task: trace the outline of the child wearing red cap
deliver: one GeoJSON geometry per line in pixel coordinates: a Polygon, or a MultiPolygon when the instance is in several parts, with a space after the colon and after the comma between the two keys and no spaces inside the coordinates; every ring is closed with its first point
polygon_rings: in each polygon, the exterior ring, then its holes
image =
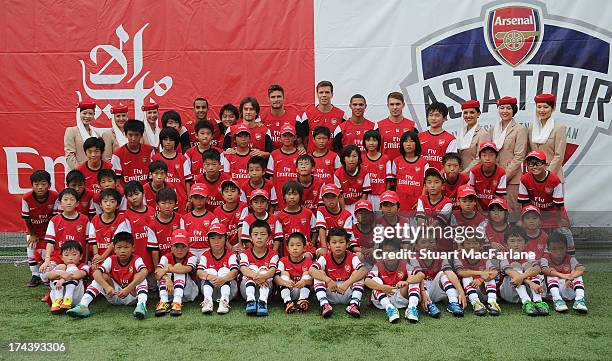
{"type": "Polygon", "coordinates": [[[189,244],[188,236],[185,230],[181,229],[177,229],[172,233],[171,249],[170,253],[162,256],[158,265],[155,271],[155,276],[159,283],[159,292],[160,300],[156,306],[155,317],[164,316],[168,313],[172,316],[180,316],[182,313],[182,302],[192,302],[198,295],[198,289],[190,274],[195,270],[197,263],[197,257],[189,251],[189,244]],[[172,305],[170,307],[169,298],[169,294],[173,295],[172,305]]]}
{"type": "Polygon", "coordinates": [[[313,263],[311,259],[307,258],[305,254],[306,238],[300,233],[296,233],[289,234],[287,245],[286,256],[279,260],[277,272],[274,278],[275,283],[280,287],[280,294],[285,304],[285,312],[289,314],[297,312],[305,312],[309,309],[310,305],[308,300],[313,282],[312,278],[309,273],[309,268],[313,263]]]}
{"type": "Polygon", "coordinates": [[[387,154],[381,153],[382,140],[381,135],[378,130],[370,130],[365,133],[363,139],[364,149],[362,166],[363,166],[370,179],[371,189],[371,193],[368,197],[372,203],[374,211],[380,211],[380,196],[386,189],[386,182],[385,175],[386,165],[390,160],[387,154]]]}
{"type": "MultiPolygon", "coordinates": [[[[280,139],[281,147],[271,152],[267,165],[266,175],[271,178],[277,195],[282,192],[282,187],[287,181],[297,179],[296,164],[296,160],[300,154],[296,146],[296,132],[294,127],[288,124],[285,124],[280,127],[280,139]]],[[[279,208],[284,208],[284,203],[283,199],[279,199],[279,208]]]]}
{"type": "Polygon", "coordinates": [[[270,199],[269,193],[263,189],[256,189],[250,193],[248,200],[250,206],[243,209],[239,223],[239,230],[238,236],[242,243],[244,248],[250,248],[252,244],[250,236],[250,226],[257,220],[261,220],[265,221],[269,224],[271,231],[271,235],[267,247],[278,252],[283,240],[283,232],[281,224],[276,216],[268,211],[269,207],[270,199]]]}
{"type": "Polygon", "coordinates": [[[359,257],[366,265],[370,269],[373,262],[373,252],[375,245],[373,241],[373,233],[375,222],[375,215],[373,212],[372,203],[368,200],[360,200],[355,205],[355,213],[352,221],[353,225],[351,233],[352,233],[353,237],[349,242],[348,249],[359,257]]]}
{"type": "Polygon", "coordinates": [[[467,183],[472,186],[476,191],[481,209],[487,209],[489,202],[496,196],[505,196],[506,192],[506,181],[505,170],[500,166],[496,164],[498,152],[497,146],[492,142],[486,142],[481,145],[479,153],[480,163],[471,169],[469,173],[470,181],[467,183]]]}
{"type": "Polygon", "coordinates": [[[547,242],[548,234],[541,228],[541,213],[539,208],[533,205],[527,205],[522,209],[521,226],[525,230],[527,237],[527,242],[525,249],[532,252],[536,255],[536,259],[542,259],[547,251],[547,242]]]}
{"type": "Polygon", "coordinates": [[[479,226],[484,228],[485,234],[487,241],[485,244],[486,247],[491,247],[501,251],[507,251],[507,246],[505,237],[505,233],[509,226],[509,215],[507,203],[504,198],[494,198],[488,205],[488,211],[487,220],[479,226]]]}
{"type": "Polygon", "coordinates": [[[452,152],[457,152],[457,140],[453,135],[443,129],[443,123],[447,120],[448,108],[444,103],[438,102],[433,102],[428,106],[426,110],[428,129],[418,134],[422,150],[423,155],[430,166],[440,169],[442,164],[441,161],[444,154],[452,152]]]}
{"type": "Polygon", "coordinates": [[[461,159],[462,167],[461,171],[465,173],[469,172],[473,167],[479,163],[478,151],[483,143],[491,141],[490,136],[486,130],[478,124],[478,119],[481,114],[480,107],[480,102],[477,100],[469,100],[461,104],[462,113],[464,122],[463,126],[460,131],[457,141],[458,149],[461,159]]]}
{"type": "Polygon", "coordinates": [[[112,125],[111,129],[101,134],[105,144],[105,150],[103,154],[103,159],[107,161],[111,161],[114,150],[128,143],[125,133],[124,126],[128,119],[128,106],[120,103],[111,107],[111,113],[113,116],[112,125]]]}
{"type": "Polygon", "coordinates": [[[442,159],[442,172],[444,179],[444,195],[450,199],[453,204],[453,209],[458,210],[459,208],[457,196],[457,189],[461,186],[469,183],[469,175],[461,170],[463,167],[461,158],[458,153],[446,153],[442,159]]]}
{"type": "MultiPolygon", "coordinates": [[[[380,204],[381,216],[375,220],[375,225],[385,227],[402,227],[409,222],[409,218],[405,217],[404,215],[400,215],[399,210],[401,205],[399,196],[395,191],[387,190],[380,195],[380,204]]],[[[408,248],[410,244],[409,238],[402,240],[404,248],[408,248]]],[[[365,265],[369,265],[369,263],[365,265]]]]}
{"type": "Polygon", "coordinates": [[[195,183],[191,189],[190,200],[193,208],[192,211],[183,216],[184,225],[189,242],[190,252],[198,258],[210,247],[206,239],[206,233],[216,217],[214,213],[207,210],[207,202],[208,190],[202,183],[195,183]]]}
{"type": "Polygon", "coordinates": [[[251,134],[249,128],[244,124],[236,124],[234,131],[234,136],[235,147],[232,152],[226,151],[221,159],[221,162],[223,166],[223,171],[236,181],[241,182],[249,178],[248,166],[248,162],[251,157],[257,155],[249,144],[250,144],[251,134]]]}
{"type": "Polygon", "coordinates": [[[554,94],[537,94],[534,99],[536,107],[536,119],[530,125],[528,131],[529,150],[539,150],[544,152],[546,156],[546,169],[557,175],[562,183],[564,182],[563,163],[566,149],[567,137],[566,126],[556,122],[553,116],[556,106],[556,98],[554,94]]]}
{"type": "Polygon", "coordinates": [[[457,191],[457,197],[459,209],[453,209],[450,224],[453,226],[477,228],[485,219],[482,213],[478,210],[477,201],[478,200],[476,192],[472,186],[466,184],[459,187],[457,191]]]}
{"type": "Polygon", "coordinates": [[[564,205],[564,201],[563,186],[556,174],[546,169],[546,154],[540,150],[536,150],[529,153],[526,158],[528,172],[521,177],[519,188],[519,201],[524,204],[532,204],[540,209],[542,216],[542,228],[549,229],[563,227],[569,227],[569,220],[564,205]]]}
{"type": "MultiPolygon", "coordinates": [[[[346,209],[340,207],[340,190],[333,184],[325,184],[321,189],[321,196],[324,204],[318,208],[316,218],[316,225],[319,231],[319,240],[327,240],[327,230],[337,227],[345,229],[352,239],[352,216],[346,209]]],[[[328,250],[325,241],[322,241],[319,254],[326,254],[328,250]]]]}
{"type": "Polygon", "coordinates": [[[229,179],[221,183],[221,189],[224,202],[221,206],[217,207],[214,212],[216,218],[212,223],[222,223],[227,229],[227,237],[228,247],[233,249],[234,251],[239,252],[243,249],[242,244],[238,237],[238,229],[243,209],[247,207],[246,203],[240,201],[240,197],[241,191],[237,184],[234,180],[229,179]]]}
{"type": "Polygon", "coordinates": [[[207,314],[211,313],[214,307],[213,300],[218,298],[219,302],[217,314],[224,314],[229,312],[229,302],[236,297],[238,291],[237,287],[236,278],[238,274],[238,262],[236,254],[227,247],[227,242],[226,237],[227,229],[221,223],[214,223],[208,230],[206,236],[211,248],[204,252],[200,258],[197,269],[197,276],[202,282],[201,288],[204,299],[201,305],[201,309],[202,313],[207,314]]]}
{"type": "Polygon", "coordinates": [[[423,193],[423,176],[425,171],[429,166],[425,157],[421,155],[421,146],[417,132],[409,131],[403,134],[400,139],[400,156],[389,162],[386,167],[387,189],[394,190],[401,196],[400,202],[402,214],[409,215],[414,215],[416,208],[418,199],[423,193]]]}

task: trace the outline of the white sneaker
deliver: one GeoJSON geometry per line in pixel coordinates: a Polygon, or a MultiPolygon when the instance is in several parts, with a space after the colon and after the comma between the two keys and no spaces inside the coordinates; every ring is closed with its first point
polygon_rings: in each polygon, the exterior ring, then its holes
{"type": "Polygon", "coordinates": [[[204,299],[202,303],[200,304],[202,307],[201,309],[202,313],[206,314],[214,312],[213,311],[213,304],[212,300],[208,299],[204,299]]]}
{"type": "Polygon", "coordinates": [[[228,300],[222,299],[220,300],[219,301],[219,305],[217,311],[218,314],[224,314],[228,313],[230,308],[228,300]]]}

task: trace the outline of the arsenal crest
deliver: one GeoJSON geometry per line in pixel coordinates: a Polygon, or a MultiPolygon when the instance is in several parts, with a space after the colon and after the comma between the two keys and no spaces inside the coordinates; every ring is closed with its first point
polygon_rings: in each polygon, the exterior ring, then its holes
{"type": "Polygon", "coordinates": [[[336,125],[338,122],[339,121],[335,118],[332,118],[330,121],[330,122],[332,125],[336,125]]]}
{"type": "Polygon", "coordinates": [[[347,263],[344,267],[344,268],[346,272],[350,272],[351,270],[351,266],[348,264],[347,263]]]}
{"type": "Polygon", "coordinates": [[[549,187],[545,187],[545,193],[550,194],[553,192],[553,189],[549,187]]]}
{"type": "Polygon", "coordinates": [[[81,225],[78,225],[76,228],[77,232],[81,232],[83,228],[81,225]]]}
{"type": "Polygon", "coordinates": [[[325,164],[328,165],[332,164],[331,163],[331,161],[329,160],[325,160],[325,164]]]}
{"type": "Polygon", "coordinates": [[[147,164],[149,160],[149,158],[145,157],[144,158],[143,156],[142,161],[143,164],[147,164]]]}
{"type": "Polygon", "coordinates": [[[516,67],[526,61],[539,47],[543,33],[543,28],[541,25],[541,16],[539,10],[528,6],[506,6],[490,10],[488,14],[485,28],[487,44],[494,55],[503,62],[513,67],[516,67]]]}
{"type": "Polygon", "coordinates": [[[305,225],[307,221],[306,218],[301,218],[300,221],[302,225],[305,225]]]}
{"type": "Polygon", "coordinates": [[[256,133],[255,136],[256,140],[261,140],[262,135],[260,133],[256,133]]]}

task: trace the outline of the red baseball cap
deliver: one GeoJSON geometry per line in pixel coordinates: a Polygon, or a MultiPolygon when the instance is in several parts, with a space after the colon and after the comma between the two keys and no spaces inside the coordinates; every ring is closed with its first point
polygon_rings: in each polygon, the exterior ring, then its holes
{"type": "Polygon", "coordinates": [[[128,107],[125,105],[121,103],[119,103],[119,104],[112,107],[111,110],[111,114],[127,113],[128,111],[128,107]]]}
{"type": "Polygon", "coordinates": [[[208,189],[201,184],[200,183],[196,183],[191,187],[190,194],[191,196],[196,195],[202,196],[203,197],[207,197],[208,195],[208,189]]]}
{"type": "Polygon", "coordinates": [[[172,238],[171,245],[181,244],[188,245],[189,245],[188,237],[186,231],[182,229],[176,229],[172,234],[172,238]]]}
{"type": "Polygon", "coordinates": [[[480,108],[480,102],[477,100],[468,100],[461,104],[461,109],[463,110],[473,108],[480,108]]]}
{"type": "Polygon", "coordinates": [[[556,98],[554,94],[539,94],[534,97],[534,101],[537,103],[542,103],[555,102],[556,98]]]}
{"type": "Polygon", "coordinates": [[[159,108],[159,106],[158,104],[154,102],[150,102],[150,103],[142,105],[141,109],[144,111],[155,110],[159,108]]]}
{"type": "Polygon", "coordinates": [[[536,214],[541,215],[541,212],[539,208],[538,207],[531,204],[527,205],[522,208],[521,215],[525,215],[527,213],[532,211],[538,213],[536,214]]]}
{"type": "Polygon", "coordinates": [[[95,110],[96,104],[95,102],[91,101],[83,101],[78,103],[78,107],[80,110],[91,109],[95,110]]]}
{"type": "Polygon", "coordinates": [[[475,190],[471,185],[465,184],[466,185],[461,185],[457,190],[457,197],[459,198],[463,198],[471,195],[475,196],[477,195],[475,190]]]}
{"type": "Polygon", "coordinates": [[[395,191],[387,190],[382,193],[380,197],[380,203],[388,202],[396,204],[400,203],[399,202],[399,197],[395,191]]]}
{"type": "Polygon", "coordinates": [[[325,196],[325,195],[330,193],[336,196],[339,196],[340,194],[340,190],[335,184],[331,183],[325,183],[321,189],[321,197],[325,196]]]}
{"type": "Polygon", "coordinates": [[[289,124],[285,123],[286,124],[283,124],[280,130],[281,135],[286,134],[288,133],[293,135],[294,136],[296,135],[296,131],[294,127],[289,124]]]}
{"type": "Polygon", "coordinates": [[[224,235],[227,233],[227,229],[226,228],[223,224],[219,223],[212,223],[206,234],[207,237],[214,233],[222,235],[224,235]]]}
{"type": "Polygon", "coordinates": [[[265,199],[269,201],[270,199],[269,192],[263,189],[256,189],[251,193],[250,197],[250,201],[252,201],[255,197],[260,196],[264,197],[265,199]]]}
{"type": "Polygon", "coordinates": [[[480,145],[479,155],[484,149],[491,149],[495,151],[497,154],[498,150],[498,149],[495,143],[491,142],[486,142],[480,145]]]}
{"type": "Polygon", "coordinates": [[[373,211],[373,207],[371,202],[368,200],[365,199],[361,199],[355,203],[355,210],[353,211],[357,212],[359,210],[367,210],[371,212],[373,211]]]}
{"type": "Polygon", "coordinates": [[[501,206],[504,210],[508,210],[508,208],[506,200],[503,198],[495,198],[491,200],[488,206],[488,210],[489,209],[494,205],[498,205],[501,206]]]}
{"type": "Polygon", "coordinates": [[[526,159],[525,157],[526,160],[530,158],[535,158],[542,161],[546,162],[547,158],[545,152],[541,150],[533,150],[527,154],[526,159]]]}
{"type": "Polygon", "coordinates": [[[517,103],[517,98],[508,96],[506,96],[499,99],[497,104],[499,105],[497,106],[504,105],[516,105],[517,103]]]}
{"type": "Polygon", "coordinates": [[[247,125],[243,123],[239,123],[241,124],[237,124],[235,130],[234,134],[235,136],[241,133],[245,132],[249,134],[250,136],[250,131],[247,125]]]}

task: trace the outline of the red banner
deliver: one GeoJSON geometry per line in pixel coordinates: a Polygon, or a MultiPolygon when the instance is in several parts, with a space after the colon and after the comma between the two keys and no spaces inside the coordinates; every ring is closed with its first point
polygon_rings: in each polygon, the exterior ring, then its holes
{"type": "Polygon", "coordinates": [[[151,98],[160,104],[160,111],[176,109],[185,120],[193,118],[192,103],[194,98],[201,96],[208,99],[213,109],[229,102],[237,104],[243,96],[256,96],[265,107],[267,103],[267,87],[273,83],[280,83],[285,89],[287,103],[301,108],[312,101],[314,84],[314,32],[313,5],[311,1],[290,0],[281,2],[236,0],[220,1],[139,1],[101,2],[78,1],[68,4],[54,1],[5,2],[0,27],[2,31],[0,65],[3,70],[3,94],[0,105],[3,134],[0,156],[0,231],[19,231],[25,229],[20,217],[20,198],[30,187],[29,176],[34,169],[45,169],[53,174],[54,189],[61,190],[64,185],[63,135],[66,128],[75,125],[76,113],[75,108],[79,97],[96,100],[98,107],[93,127],[110,128],[110,105],[121,102],[130,106],[129,117],[139,116],[133,109],[151,98]]]}

